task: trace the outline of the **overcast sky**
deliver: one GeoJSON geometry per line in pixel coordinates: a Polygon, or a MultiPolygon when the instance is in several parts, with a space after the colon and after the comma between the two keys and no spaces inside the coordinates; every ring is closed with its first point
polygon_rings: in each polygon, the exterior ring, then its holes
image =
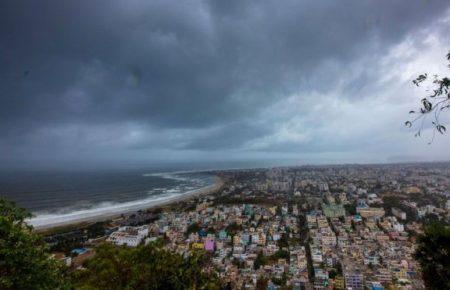
{"type": "Polygon", "coordinates": [[[450,135],[440,136],[430,145],[431,132],[424,132],[423,138],[414,138],[414,131],[403,126],[410,110],[416,108],[425,91],[412,85],[411,80],[422,72],[448,74],[445,57],[450,47],[450,2],[446,0],[351,1],[347,0],[312,1],[167,1],[134,0],[120,1],[33,1],[7,0],[0,3],[0,167],[96,166],[120,166],[124,164],[152,164],[168,162],[259,160],[289,160],[295,163],[383,162],[450,159],[450,135]]]}

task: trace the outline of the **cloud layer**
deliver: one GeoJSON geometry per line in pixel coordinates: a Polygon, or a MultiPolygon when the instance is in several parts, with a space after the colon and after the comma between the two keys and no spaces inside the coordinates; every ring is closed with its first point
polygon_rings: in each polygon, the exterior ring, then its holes
{"type": "Polygon", "coordinates": [[[381,162],[393,160],[450,158],[437,153],[450,142],[447,136],[438,139],[431,147],[426,145],[428,140],[414,140],[411,132],[402,127],[409,111],[425,92],[412,87],[411,81],[419,72],[446,73],[444,56],[450,47],[449,1],[263,1],[131,1],[6,1],[0,4],[0,162],[6,167],[21,163],[41,165],[62,163],[117,164],[130,161],[153,162],[202,160],[291,159],[297,162],[381,162]]]}

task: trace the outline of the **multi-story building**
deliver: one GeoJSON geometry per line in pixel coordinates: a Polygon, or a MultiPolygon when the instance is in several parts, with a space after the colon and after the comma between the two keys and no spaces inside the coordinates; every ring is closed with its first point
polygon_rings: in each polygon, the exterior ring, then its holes
{"type": "Polygon", "coordinates": [[[107,241],[115,244],[119,246],[126,245],[131,247],[135,247],[139,245],[148,234],[149,231],[147,226],[136,227],[126,226],[125,227],[121,227],[116,231],[110,234],[110,235],[107,239],[107,241]]]}
{"type": "Polygon", "coordinates": [[[406,213],[403,211],[397,208],[392,208],[391,210],[393,215],[402,220],[406,220],[406,213]]]}
{"type": "Polygon", "coordinates": [[[363,274],[355,270],[351,270],[349,271],[345,271],[344,275],[345,285],[346,289],[359,290],[363,290],[364,288],[363,274]]]}
{"type": "Polygon", "coordinates": [[[383,208],[371,207],[357,207],[356,209],[357,213],[361,215],[361,217],[366,218],[380,218],[384,216],[385,214],[385,212],[383,208]]]}
{"type": "Polygon", "coordinates": [[[322,208],[324,215],[328,218],[332,218],[341,217],[345,216],[345,210],[343,205],[341,204],[322,204],[322,208]]]}

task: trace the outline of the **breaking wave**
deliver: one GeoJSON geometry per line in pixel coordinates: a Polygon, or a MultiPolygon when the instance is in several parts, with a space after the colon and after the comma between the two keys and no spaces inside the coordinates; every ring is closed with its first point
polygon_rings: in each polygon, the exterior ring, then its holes
{"type": "Polygon", "coordinates": [[[175,186],[167,187],[156,187],[147,191],[147,197],[131,201],[120,202],[114,201],[101,202],[97,203],[83,202],[76,203],[69,207],[61,208],[57,210],[35,212],[33,217],[27,222],[37,228],[42,228],[67,224],[116,216],[124,213],[131,212],[163,204],[177,199],[186,195],[193,194],[200,191],[206,190],[214,185],[212,178],[202,178],[191,176],[180,176],[180,174],[166,173],[149,173],[142,176],[155,176],[163,178],[176,180],[182,183],[175,186]]]}

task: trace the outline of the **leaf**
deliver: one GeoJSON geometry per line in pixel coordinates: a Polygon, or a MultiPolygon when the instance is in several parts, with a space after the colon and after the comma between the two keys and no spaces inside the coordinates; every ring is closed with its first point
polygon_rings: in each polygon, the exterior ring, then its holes
{"type": "Polygon", "coordinates": [[[433,106],[431,102],[430,102],[425,98],[423,99],[421,100],[423,101],[421,101],[423,105],[426,112],[430,112],[431,111],[433,106]]]}
{"type": "Polygon", "coordinates": [[[439,132],[439,133],[444,134],[446,131],[446,127],[442,125],[437,125],[436,127],[439,132]]]}
{"type": "Polygon", "coordinates": [[[418,85],[425,80],[426,80],[427,76],[427,74],[421,74],[423,75],[419,75],[416,79],[412,81],[416,86],[420,86],[418,85]]]}
{"type": "Polygon", "coordinates": [[[412,123],[410,121],[406,121],[405,124],[405,126],[410,127],[412,126],[412,123]]]}

